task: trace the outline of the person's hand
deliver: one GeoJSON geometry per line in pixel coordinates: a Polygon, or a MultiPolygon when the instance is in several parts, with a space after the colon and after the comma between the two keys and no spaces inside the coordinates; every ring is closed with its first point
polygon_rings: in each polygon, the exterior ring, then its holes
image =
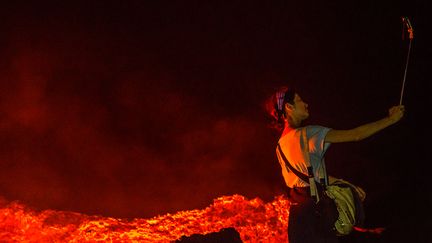
{"type": "Polygon", "coordinates": [[[395,123],[397,122],[403,117],[405,109],[403,105],[397,105],[399,106],[394,106],[389,109],[389,113],[388,118],[393,122],[391,123],[395,123]]]}

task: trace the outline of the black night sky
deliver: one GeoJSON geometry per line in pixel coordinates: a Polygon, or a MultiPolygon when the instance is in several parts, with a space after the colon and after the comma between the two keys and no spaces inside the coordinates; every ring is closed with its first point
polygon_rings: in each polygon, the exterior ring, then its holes
{"type": "Polygon", "coordinates": [[[0,196],[8,200],[18,200],[37,209],[56,209],[123,218],[146,217],[209,206],[217,196],[239,194],[250,198],[259,197],[268,202],[284,192],[284,184],[274,152],[278,134],[267,126],[269,120],[262,106],[265,99],[280,85],[293,85],[308,104],[311,116],[307,124],[318,124],[338,129],[345,129],[383,118],[391,106],[398,104],[409,42],[402,39],[402,16],[408,16],[414,28],[415,37],[413,41],[403,100],[407,110],[404,120],[373,136],[357,143],[333,144],[327,154],[328,172],[362,186],[368,194],[366,204],[368,225],[389,227],[396,234],[420,234],[430,228],[423,220],[430,215],[431,200],[426,137],[430,132],[426,118],[429,108],[431,49],[429,10],[425,1],[295,1],[127,1],[10,1],[1,5],[0,43],[0,196]]]}

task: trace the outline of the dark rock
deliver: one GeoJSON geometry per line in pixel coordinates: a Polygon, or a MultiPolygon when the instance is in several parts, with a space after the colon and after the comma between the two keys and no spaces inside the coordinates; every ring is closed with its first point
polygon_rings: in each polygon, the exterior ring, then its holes
{"type": "Polygon", "coordinates": [[[194,234],[188,237],[187,236],[183,236],[178,240],[174,242],[178,243],[231,243],[241,243],[242,241],[240,237],[240,234],[233,228],[225,228],[217,232],[215,232],[204,235],[200,234],[194,234]]]}

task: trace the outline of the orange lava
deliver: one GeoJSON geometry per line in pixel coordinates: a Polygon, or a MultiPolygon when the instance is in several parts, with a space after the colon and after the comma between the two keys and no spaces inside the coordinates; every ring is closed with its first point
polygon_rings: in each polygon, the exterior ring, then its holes
{"type": "Polygon", "coordinates": [[[98,216],[91,216],[73,212],[49,210],[39,212],[30,209],[24,205],[17,202],[3,203],[0,209],[0,242],[128,242],[172,242],[184,235],[203,234],[220,231],[222,228],[233,227],[239,232],[243,242],[287,242],[287,224],[289,203],[285,196],[277,196],[274,201],[267,203],[258,198],[249,200],[240,195],[220,197],[214,200],[213,204],[202,210],[197,209],[186,211],[180,211],[174,214],[168,214],[147,219],[140,218],[132,220],[98,216]]]}

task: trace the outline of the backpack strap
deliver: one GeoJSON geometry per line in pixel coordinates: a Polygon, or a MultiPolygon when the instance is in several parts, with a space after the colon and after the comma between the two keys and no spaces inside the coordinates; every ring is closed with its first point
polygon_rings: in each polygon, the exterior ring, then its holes
{"type": "Polygon", "coordinates": [[[308,171],[308,179],[310,187],[311,196],[315,198],[316,202],[320,201],[319,200],[319,195],[317,186],[314,178],[313,169],[310,163],[309,148],[309,144],[307,139],[306,128],[305,126],[301,131],[302,138],[303,144],[303,152],[308,171]]]}
{"type": "Polygon", "coordinates": [[[308,183],[309,179],[307,178],[310,178],[306,175],[295,169],[288,160],[283,152],[279,143],[278,142],[277,148],[282,158],[285,162],[285,164],[288,170],[291,171],[298,177],[305,182],[308,183]]]}

